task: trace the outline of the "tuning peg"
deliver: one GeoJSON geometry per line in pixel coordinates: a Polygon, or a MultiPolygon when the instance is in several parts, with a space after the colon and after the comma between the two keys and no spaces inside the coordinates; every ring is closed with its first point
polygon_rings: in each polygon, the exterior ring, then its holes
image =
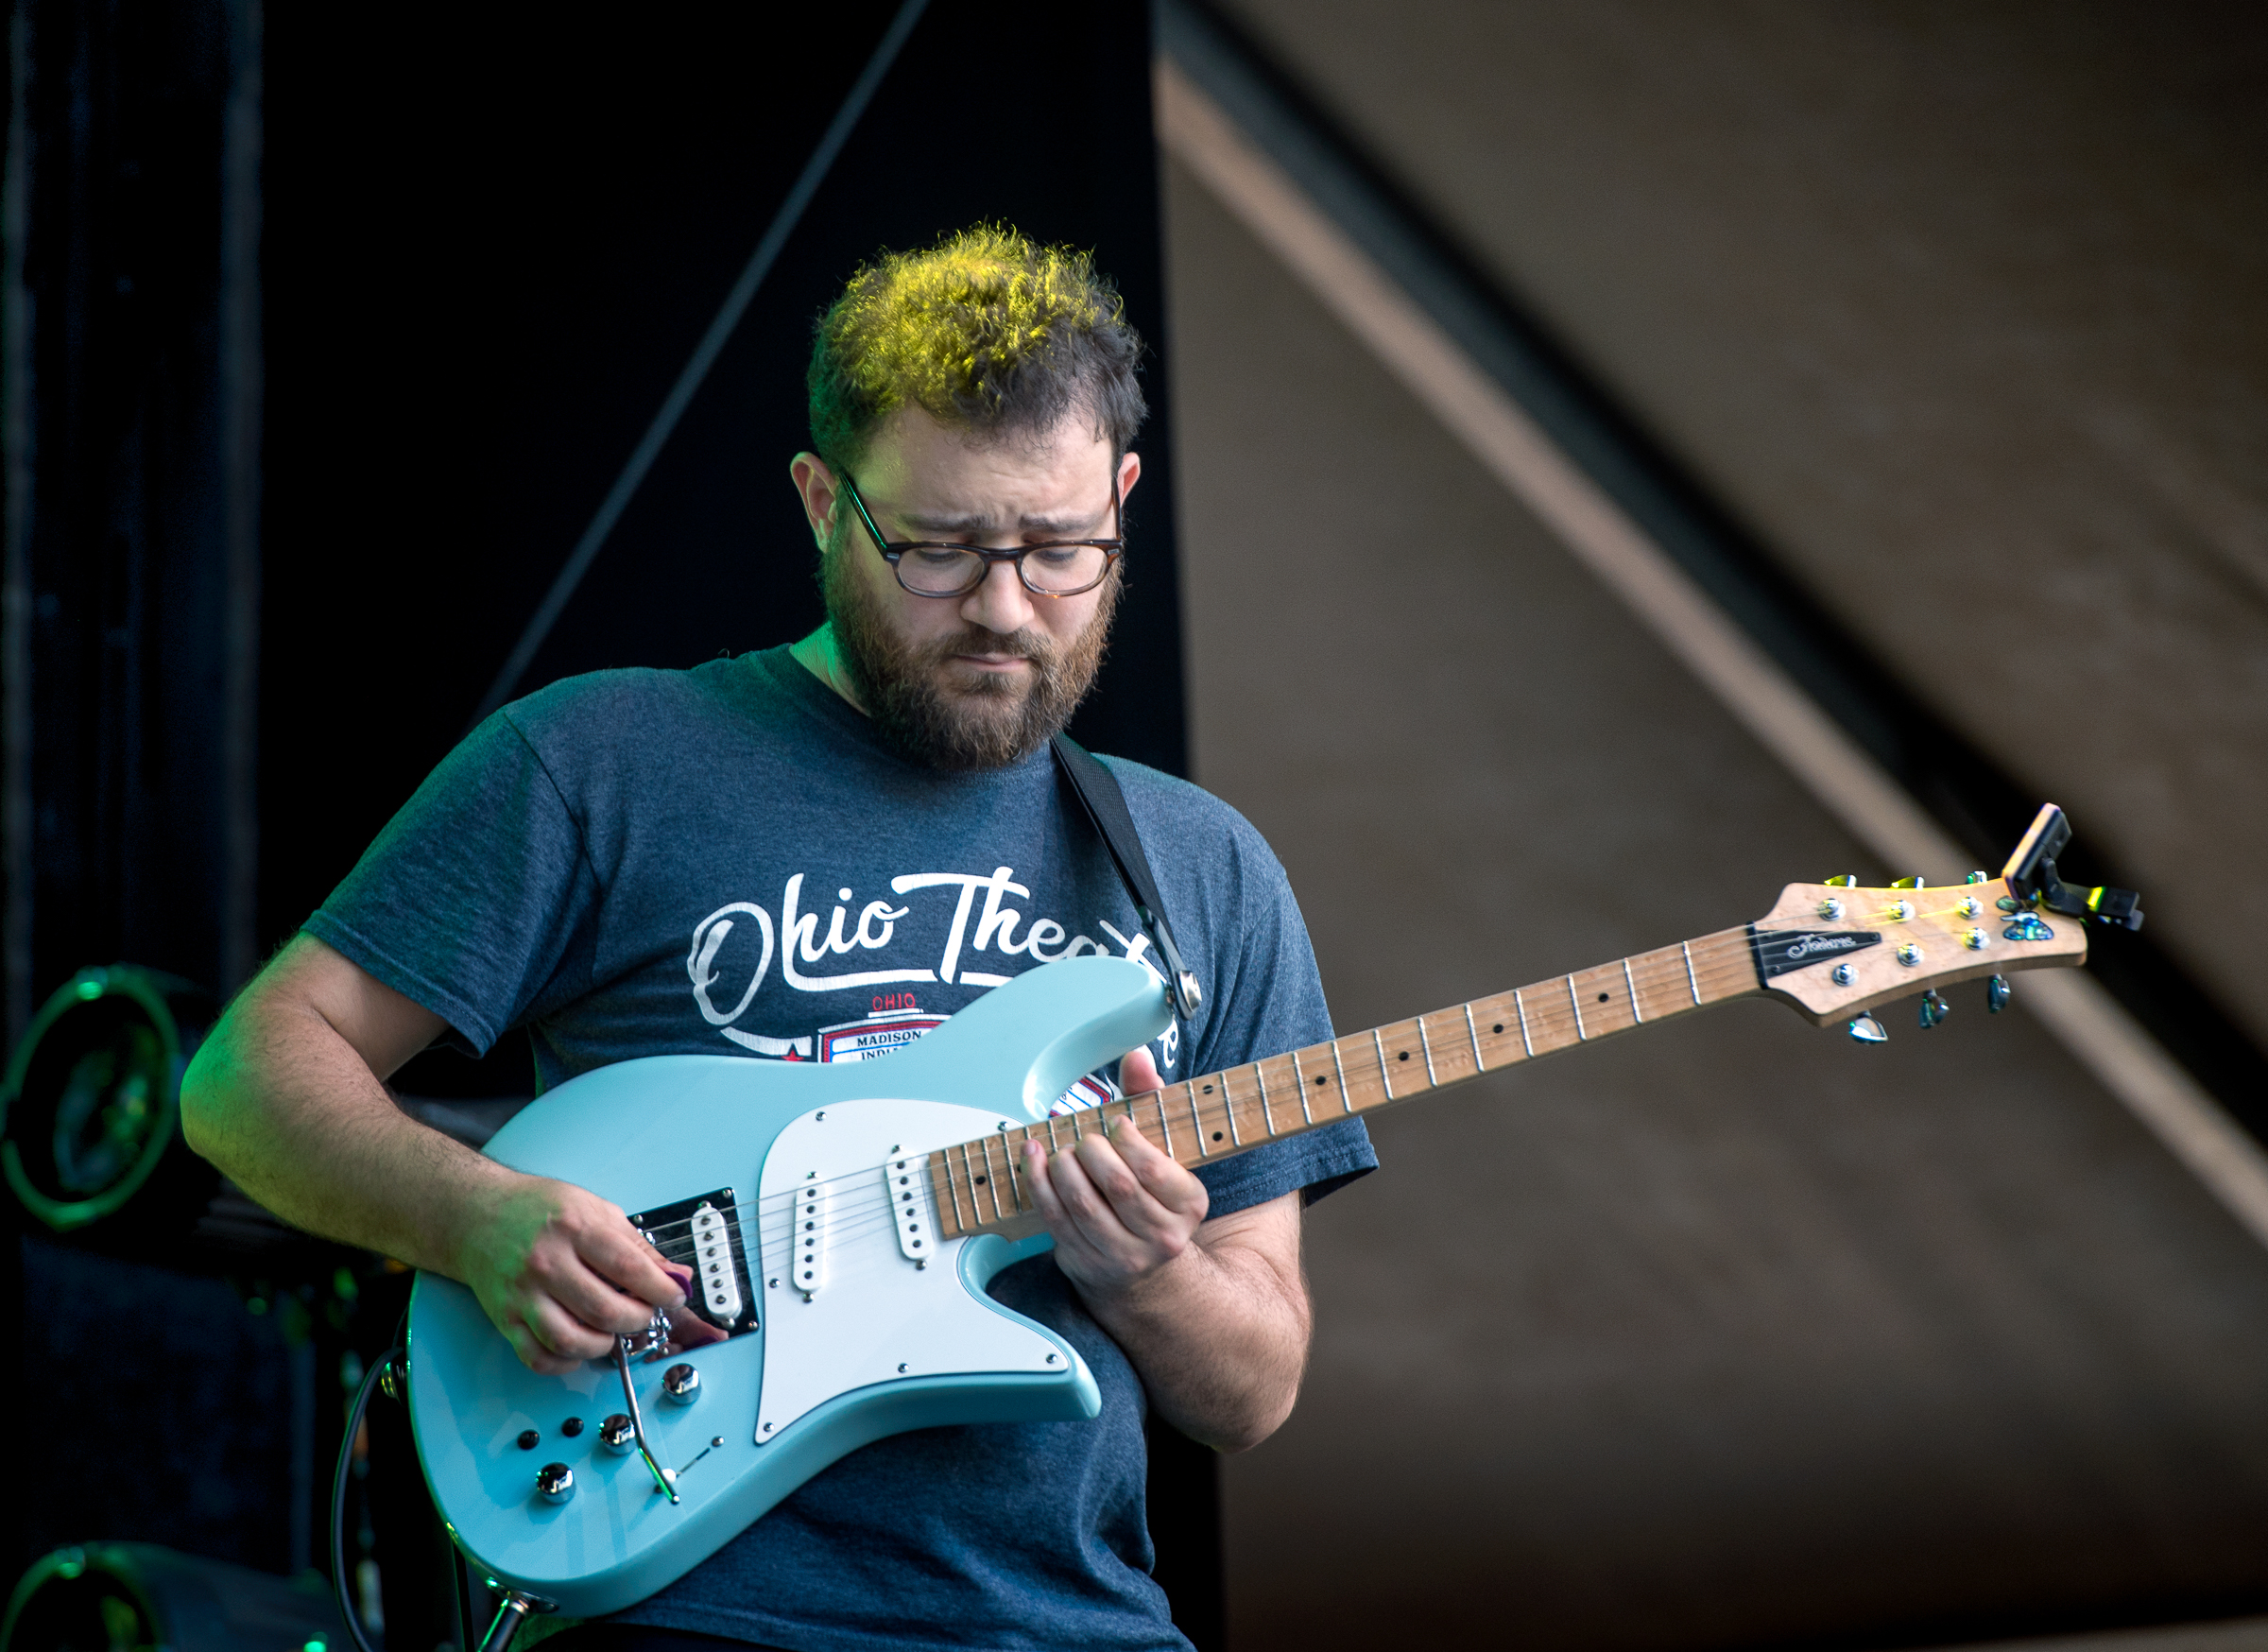
{"type": "Polygon", "coordinates": [[[1911,876],[1896,880],[1891,886],[1895,888],[1918,889],[1927,886],[1924,879],[1918,876],[1911,876]]]}
{"type": "Polygon", "coordinates": [[[1986,986],[1986,1006],[1989,1013],[1997,1014],[2004,1008],[2012,997],[2012,986],[2005,977],[1996,973],[1988,978],[1986,986]]]}
{"type": "Polygon", "coordinates": [[[1919,1025],[1926,1030],[1940,1024],[1950,1014],[1951,1006],[1933,988],[1922,996],[1919,1008],[1919,1025]]]}
{"type": "Polygon", "coordinates": [[[1844,887],[1856,887],[1856,878],[1854,874],[1841,874],[1824,879],[1823,884],[1828,886],[1844,887]]]}
{"type": "Polygon", "coordinates": [[[1967,874],[1965,882],[1971,885],[1984,883],[1988,881],[1988,874],[1983,870],[1972,870],[1967,874]]]}
{"type": "Polygon", "coordinates": [[[1848,1024],[1849,1036],[1856,1041],[1864,1043],[1881,1043],[1887,1041],[1887,1033],[1879,1021],[1870,1013],[1862,1013],[1848,1024]]]}

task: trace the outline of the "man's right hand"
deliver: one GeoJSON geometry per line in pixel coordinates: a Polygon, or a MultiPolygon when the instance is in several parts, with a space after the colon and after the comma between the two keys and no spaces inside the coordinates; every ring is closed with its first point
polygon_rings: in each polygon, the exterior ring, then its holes
{"type": "Polygon", "coordinates": [[[538,1372],[565,1375],[585,1361],[611,1355],[614,1336],[645,1330],[657,1309],[673,1314],[685,1303],[684,1288],[617,1206],[580,1187],[548,1179],[523,1176],[499,1188],[470,1216],[458,1248],[460,1276],[524,1364],[538,1372]]]}
{"type": "MultiPolygon", "coordinates": [[[[445,1029],[439,1017],[383,985],[323,943],[299,937],[241,993],[197,1053],[182,1081],[181,1118],[190,1144],[286,1222],[466,1282],[525,1365],[554,1375],[612,1351],[611,1336],[644,1330],[656,1309],[676,1309],[691,1283],[691,1271],[664,1263],[617,1207],[581,1187],[516,1173],[415,1121],[394,1105],[382,1081],[445,1029]]],[[[672,1343],[688,1348],[722,1335],[690,1312],[674,1324],[672,1343]]]]}

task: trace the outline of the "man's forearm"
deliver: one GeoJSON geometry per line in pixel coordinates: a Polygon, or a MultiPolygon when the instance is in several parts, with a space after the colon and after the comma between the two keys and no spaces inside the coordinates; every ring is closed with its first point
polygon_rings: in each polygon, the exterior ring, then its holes
{"type": "MultiPolygon", "coordinates": [[[[1139,1372],[1160,1415],[1193,1438],[1225,1451],[1246,1450],[1270,1436],[1290,1416],[1303,1372],[1310,1333],[1310,1307],[1297,1264],[1297,1195],[1288,1220],[1296,1226],[1287,1262],[1274,1253],[1287,1249],[1280,1242],[1264,1250],[1245,1245],[1235,1228],[1209,1243],[1204,1235],[1166,1267],[1116,1292],[1081,1289],[1091,1312],[1123,1348],[1139,1372]]],[[[1273,1228],[1284,1221],[1284,1213],[1267,1207],[1220,1220],[1250,1230],[1242,1218],[1273,1228]]]]}
{"type": "Polygon", "coordinates": [[[182,1083],[182,1120],[188,1142],[274,1213],[309,1231],[384,1253],[415,1266],[458,1276],[455,1214],[510,1173],[403,1113],[358,1054],[313,1009],[254,997],[239,1003],[198,1053],[182,1083]]]}

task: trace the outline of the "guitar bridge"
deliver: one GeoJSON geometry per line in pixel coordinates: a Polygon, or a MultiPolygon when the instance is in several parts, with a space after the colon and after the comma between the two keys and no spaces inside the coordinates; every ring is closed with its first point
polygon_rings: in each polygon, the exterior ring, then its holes
{"type": "Polygon", "coordinates": [[[729,1337],[755,1331],[759,1323],[733,1190],[729,1187],[629,1215],[629,1219],[667,1261],[691,1269],[696,1278],[688,1295],[688,1308],[729,1337]]]}

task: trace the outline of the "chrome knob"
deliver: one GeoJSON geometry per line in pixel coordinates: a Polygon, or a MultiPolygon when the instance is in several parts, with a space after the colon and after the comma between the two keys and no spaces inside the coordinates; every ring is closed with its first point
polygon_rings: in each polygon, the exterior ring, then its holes
{"type": "Polygon", "coordinates": [[[575,1476],[572,1469],[567,1464],[555,1462],[541,1467],[536,1477],[536,1490],[542,1499],[553,1504],[563,1504],[573,1496],[575,1489],[575,1476]]]}
{"type": "Polygon", "coordinates": [[[1838,921],[1844,916],[1845,908],[1843,901],[1836,897],[1828,897],[1817,903],[1816,910],[1820,920],[1830,921],[1838,921]]]}
{"type": "Polygon", "coordinates": [[[1922,962],[1923,951],[1918,944],[1912,942],[1904,942],[1898,947],[1896,955],[1900,964],[1909,967],[1916,967],[1922,962]]]}
{"type": "Polygon", "coordinates": [[[664,1397],[678,1404],[690,1405],[700,1396],[700,1377],[697,1368],[688,1363],[679,1363],[667,1368],[663,1374],[662,1385],[664,1397]]]}
{"type": "Polygon", "coordinates": [[[626,1414],[613,1414],[605,1418],[600,1425],[599,1437],[601,1444],[609,1451],[617,1454],[627,1454],[636,1448],[636,1432],[631,1419],[626,1414]]]}

